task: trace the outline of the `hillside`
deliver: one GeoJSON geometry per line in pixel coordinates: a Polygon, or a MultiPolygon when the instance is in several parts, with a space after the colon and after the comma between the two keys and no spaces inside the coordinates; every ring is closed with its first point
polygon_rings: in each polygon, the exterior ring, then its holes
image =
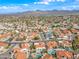
{"type": "Polygon", "coordinates": [[[8,15],[9,17],[11,15],[16,16],[21,15],[25,15],[30,16],[28,15],[35,16],[41,16],[52,15],[56,16],[69,15],[79,15],[79,11],[78,10],[74,10],[70,11],[64,10],[56,11],[58,10],[54,10],[52,11],[32,11],[20,12],[12,14],[0,14],[0,16],[8,15]]]}

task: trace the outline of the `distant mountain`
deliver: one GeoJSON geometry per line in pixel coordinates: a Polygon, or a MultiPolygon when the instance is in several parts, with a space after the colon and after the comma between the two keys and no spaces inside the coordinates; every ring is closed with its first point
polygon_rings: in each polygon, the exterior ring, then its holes
{"type": "Polygon", "coordinates": [[[0,14],[3,15],[29,15],[36,16],[40,16],[53,15],[79,15],[79,10],[50,10],[52,11],[48,10],[47,11],[35,10],[37,11],[32,11],[20,12],[12,14],[0,14]]]}

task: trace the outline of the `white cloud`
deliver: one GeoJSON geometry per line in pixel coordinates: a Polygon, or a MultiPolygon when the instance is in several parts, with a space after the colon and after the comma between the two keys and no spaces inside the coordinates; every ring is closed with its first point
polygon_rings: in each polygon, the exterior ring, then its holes
{"type": "Polygon", "coordinates": [[[0,6],[0,9],[23,9],[19,6],[0,6]]]}
{"type": "Polygon", "coordinates": [[[27,4],[21,4],[24,6],[30,6],[27,4]]]}
{"type": "Polygon", "coordinates": [[[4,5],[0,6],[0,9],[23,9],[22,5],[23,6],[25,7],[30,5],[26,4],[18,4],[16,5],[12,4],[7,6],[6,5],[2,6],[4,5]]]}
{"type": "Polygon", "coordinates": [[[62,10],[75,10],[79,9],[79,5],[72,5],[70,6],[64,6],[63,5],[62,10]]]}
{"type": "Polygon", "coordinates": [[[65,2],[65,0],[56,0],[59,2],[65,2]]]}
{"type": "Polygon", "coordinates": [[[47,5],[51,2],[65,2],[65,0],[42,0],[39,2],[34,2],[34,4],[43,4],[47,5]]]}
{"type": "Polygon", "coordinates": [[[62,10],[73,10],[71,8],[67,7],[62,7],[62,10]]]}
{"type": "Polygon", "coordinates": [[[79,1],[79,0],[75,0],[78,1],[79,1]]]}
{"type": "Polygon", "coordinates": [[[34,2],[34,4],[43,4],[48,5],[50,3],[46,2],[34,2]]]}

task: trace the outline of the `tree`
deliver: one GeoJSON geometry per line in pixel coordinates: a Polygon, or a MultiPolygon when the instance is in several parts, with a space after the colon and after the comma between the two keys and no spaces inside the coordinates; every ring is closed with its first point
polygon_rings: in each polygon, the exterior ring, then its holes
{"type": "Polygon", "coordinates": [[[37,36],[33,38],[33,40],[37,40],[41,39],[37,36]]]}
{"type": "Polygon", "coordinates": [[[79,38],[76,36],[72,43],[72,46],[73,50],[77,51],[78,50],[79,52],[79,47],[78,49],[79,43],[79,38]]]}

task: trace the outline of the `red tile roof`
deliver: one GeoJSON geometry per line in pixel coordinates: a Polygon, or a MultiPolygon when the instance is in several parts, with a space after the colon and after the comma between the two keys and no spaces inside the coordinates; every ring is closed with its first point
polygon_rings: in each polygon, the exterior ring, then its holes
{"type": "Polygon", "coordinates": [[[9,44],[2,42],[0,42],[0,46],[7,46],[9,44]]]}
{"type": "Polygon", "coordinates": [[[13,50],[13,51],[15,55],[16,59],[27,59],[26,56],[26,55],[23,51],[22,52],[20,48],[16,48],[14,49],[13,50]]]}
{"type": "Polygon", "coordinates": [[[55,41],[50,41],[47,43],[48,49],[53,48],[58,46],[57,42],[55,41]]]}
{"type": "Polygon", "coordinates": [[[25,48],[29,48],[31,46],[27,43],[24,43],[20,45],[22,46],[20,47],[25,48]]]}
{"type": "Polygon", "coordinates": [[[62,56],[66,57],[70,59],[74,58],[73,57],[73,53],[68,51],[64,51],[60,50],[62,51],[57,51],[56,55],[57,53],[57,58],[60,59],[62,59],[62,56]]]}

